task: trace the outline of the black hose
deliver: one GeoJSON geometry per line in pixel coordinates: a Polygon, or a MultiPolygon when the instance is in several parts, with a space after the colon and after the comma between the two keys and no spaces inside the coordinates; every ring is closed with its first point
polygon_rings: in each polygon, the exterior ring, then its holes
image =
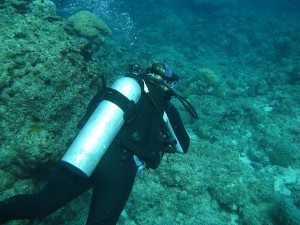
{"type": "Polygon", "coordinates": [[[148,79],[154,82],[156,82],[168,88],[171,93],[171,95],[176,97],[186,109],[190,114],[193,118],[198,119],[198,115],[195,108],[193,106],[188,100],[181,95],[176,92],[167,84],[161,80],[156,78],[152,76],[143,77],[147,79],[148,79]]]}

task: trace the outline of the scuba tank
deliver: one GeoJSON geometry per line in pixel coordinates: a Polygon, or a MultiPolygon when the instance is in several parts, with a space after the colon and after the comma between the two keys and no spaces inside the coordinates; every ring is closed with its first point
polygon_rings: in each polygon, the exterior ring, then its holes
{"type": "Polygon", "coordinates": [[[113,84],[111,88],[107,88],[107,90],[104,94],[103,99],[99,104],[93,113],[87,121],[61,160],[62,164],[78,174],[88,177],[90,176],[108,148],[116,136],[126,120],[128,120],[128,111],[134,107],[131,106],[138,102],[141,95],[141,87],[135,79],[128,77],[122,77],[113,84]]]}

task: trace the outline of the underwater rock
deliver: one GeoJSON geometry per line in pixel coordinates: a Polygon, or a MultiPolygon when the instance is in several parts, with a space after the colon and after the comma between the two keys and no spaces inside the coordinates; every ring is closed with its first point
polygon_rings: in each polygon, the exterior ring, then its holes
{"type": "Polygon", "coordinates": [[[256,86],[256,93],[260,95],[266,94],[269,88],[267,82],[265,80],[261,80],[263,81],[258,82],[256,86]]]}
{"type": "Polygon", "coordinates": [[[291,85],[298,83],[300,80],[300,66],[296,66],[291,72],[287,73],[288,79],[289,84],[293,84],[291,85]]]}
{"type": "MultiPolygon", "coordinates": [[[[94,48],[89,52],[86,46],[96,45],[99,50],[105,43],[68,34],[64,28],[66,22],[62,20],[49,20],[48,17],[56,17],[54,4],[49,1],[35,0],[37,1],[6,1],[1,9],[0,20],[1,33],[0,38],[0,72],[0,151],[0,200],[18,193],[27,193],[34,192],[48,177],[51,172],[57,169],[58,163],[68,144],[77,133],[76,124],[84,113],[85,108],[96,89],[93,85],[99,74],[103,74],[101,63],[108,65],[106,55],[102,52],[102,58],[91,63],[87,63],[85,56],[87,50],[91,56],[96,53],[94,48]]],[[[65,224],[63,217],[65,213],[60,213],[57,217],[58,223],[55,222],[51,224],[65,224]]],[[[87,208],[88,202],[84,202],[82,207],[87,208]]],[[[24,224],[24,221],[13,223],[16,224],[24,224]]]]}
{"type": "Polygon", "coordinates": [[[0,181],[1,185],[0,188],[0,192],[2,193],[8,189],[11,188],[12,184],[16,181],[15,180],[12,175],[4,171],[0,170],[0,181]]]}
{"type": "Polygon", "coordinates": [[[221,82],[220,77],[216,74],[214,70],[213,70],[205,68],[201,69],[198,69],[195,73],[194,77],[191,78],[191,81],[186,90],[186,95],[192,95],[194,94],[199,95],[208,94],[213,95],[217,97],[223,98],[225,97],[224,93],[221,88],[221,82]]]}
{"type": "Polygon", "coordinates": [[[10,77],[8,76],[6,75],[8,74],[4,74],[0,76],[0,93],[1,91],[2,90],[9,85],[10,81],[10,77]]]}
{"type": "Polygon", "coordinates": [[[300,160],[298,152],[297,146],[289,141],[291,141],[291,138],[290,138],[286,140],[279,140],[281,141],[275,140],[268,140],[269,142],[269,149],[267,153],[271,164],[279,165],[285,167],[287,167],[291,165],[297,165],[298,164],[300,160]]]}
{"type": "Polygon", "coordinates": [[[212,182],[217,184],[216,185],[212,185],[209,190],[210,193],[220,206],[225,208],[226,209],[231,211],[235,211],[237,210],[244,205],[249,202],[249,192],[246,187],[244,183],[240,180],[225,180],[228,178],[222,178],[218,180],[212,182]]]}
{"type": "Polygon", "coordinates": [[[56,7],[54,3],[52,1],[48,0],[34,0],[29,6],[29,7],[31,11],[35,16],[42,17],[56,16],[56,7]]]}
{"type": "Polygon", "coordinates": [[[16,12],[20,14],[25,14],[29,12],[28,3],[31,1],[21,0],[12,0],[9,4],[13,7],[16,12]]]}
{"type": "Polygon", "coordinates": [[[66,30],[70,33],[71,33],[91,39],[97,37],[98,35],[105,36],[112,34],[110,30],[104,22],[95,15],[92,13],[88,11],[80,11],[67,19],[67,23],[65,27],[66,30]]]}
{"type": "Polygon", "coordinates": [[[3,9],[5,6],[4,7],[5,1],[6,0],[0,0],[0,9],[3,9]]]}
{"type": "Polygon", "coordinates": [[[209,69],[199,69],[197,73],[197,78],[207,83],[207,85],[212,87],[214,88],[218,88],[220,85],[220,79],[219,77],[213,70],[209,69]]]}
{"type": "Polygon", "coordinates": [[[274,205],[272,213],[276,224],[280,225],[284,224],[285,225],[300,225],[300,209],[295,206],[291,198],[283,197],[282,198],[278,198],[275,204],[274,205]]]}
{"type": "Polygon", "coordinates": [[[295,47],[293,47],[293,43],[289,36],[281,36],[279,37],[274,39],[274,59],[277,61],[279,61],[285,58],[289,58],[291,55],[291,53],[295,47]]]}

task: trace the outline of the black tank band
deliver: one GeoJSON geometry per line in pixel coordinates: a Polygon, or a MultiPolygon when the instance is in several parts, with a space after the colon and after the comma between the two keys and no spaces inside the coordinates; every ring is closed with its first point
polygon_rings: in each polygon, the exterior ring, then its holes
{"type": "Polygon", "coordinates": [[[111,102],[115,104],[119,107],[124,111],[124,120],[125,122],[129,122],[133,120],[135,115],[135,102],[132,100],[130,100],[119,92],[114,89],[110,88],[107,88],[104,94],[103,99],[111,102]]]}

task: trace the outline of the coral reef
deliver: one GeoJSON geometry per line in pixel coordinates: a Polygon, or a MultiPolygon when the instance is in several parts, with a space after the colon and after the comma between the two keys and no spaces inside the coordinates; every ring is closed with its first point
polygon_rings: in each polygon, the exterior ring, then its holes
{"type": "MultiPolygon", "coordinates": [[[[76,125],[82,115],[89,100],[96,91],[95,83],[101,74],[107,75],[104,70],[99,70],[107,61],[91,62],[91,56],[97,51],[105,49],[104,37],[110,32],[107,26],[97,20],[92,23],[85,23],[81,21],[74,29],[79,29],[82,24],[84,35],[79,36],[72,34],[64,29],[69,22],[57,16],[55,5],[50,1],[34,0],[36,1],[6,1],[1,3],[0,16],[1,44],[0,58],[1,62],[0,71],[0,155],[0,180],[1,200],[14,194],[34,192],[47,178],[51,172],[57,168],[58,163],[68,144],[75,137],[77,130],[76,125]]],[[[89,204],[83,200],[81,204],[89,204]]],[[[90,12],[89,18],[94,18],[90,12]]],[[[114,48],[110,48],[113,53],[114,48]]]]}
{"type": "Polygon", "coordinates": [[[288,82],[291,84],[294,84],[299,83],[300,79],[300,66],[297,66],[293,68],[292,71],[288,72],[287,74],[288,78],[288,82]]]}
{"type": "MultiPolygon", "coordinates": [[[[175,101],[191,136],[191,147],[187,155],[166,155],[161,166],[155,171],[144,170],[138,176],[131,196],[118,224],[153,224],[256,225],[299,224],[300,196],[300,166],[299,83],[299,15],[295,0],[293,8],[289,8],[283,0],[273,1],[277,8],[273,8],[269,1],[244,1],[240,4],[234,0],[206,1],[165,1],[128,1],[128,15],[135,19],[134,41],[123,38],[117,47],[114,41],[105,38],[115,28],[106,26],[100,18],[89,12],[79,12],[67,19],[57,16],[55,7],[50,0],[0,0],[0,119],[0,199],[19,193],[33,192],[42,185],[57,166],[57,162],[76,133],[76,125],[90,99],[96,91],[98,77],[103,74],[109,81],[124,74],[127,64],[138,63],[146,66],[151,59],[156,58],[171,64],[181,80],[173,87],[180,93],[186,96],[196,108],[199,115],[199,120],[192,119],[181,105],[175,101]]],[[[83,225],[87,215],[90,191],[49,217],[32,223],[45,225],[62,224],[83,225]]],[[[76,1],[76,10],[88,1],[76,1]]],[[[18,221],[11,224],[25,224],[18,221]]]]}
{"type": "Polygon", "coordinates": [[[68,32],[71,33],[86,37],[87,38],[94,38],[100,35],[106,36],[110,34],[111,34],[111,32],[107,25],[95,15],[88,11],[81,11],[71,16],[67,19],[67,22],[65,27],[68,32]]]}
{"type": "Polygon", "coordinates": [[[282,197],[277,200],[274,206],[273,213],[274,219],[276,224],[295,225],[299,225],[300,223],[300,209],[299,209],[294,205],[292,200],[284,197],[282,197]]]}
{"type": "Polygon", "coordinates": [[[186,95],[202,95],[209,94],[214,95],[221,98],[225,97],[221,85],[221,80],[219,76],[212,70],[210,69],[205,68],[201,69],[198,69],[198,70],[194,72],[193,77],[191,77],[190,83],[187,88],[185,92],[186,95]]]}

